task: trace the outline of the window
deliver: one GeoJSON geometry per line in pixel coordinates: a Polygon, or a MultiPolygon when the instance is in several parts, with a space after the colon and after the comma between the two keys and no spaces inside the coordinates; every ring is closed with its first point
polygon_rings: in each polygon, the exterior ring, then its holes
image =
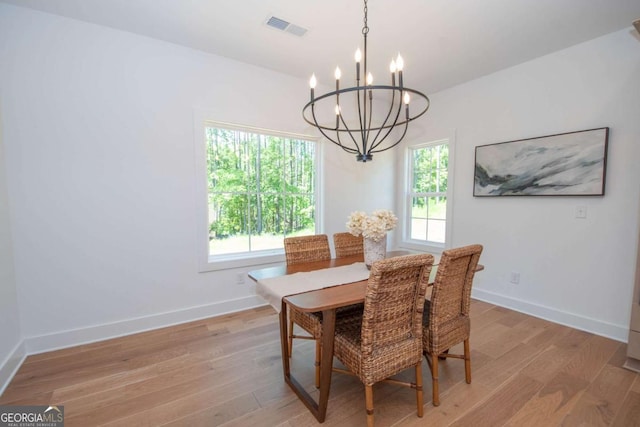
{"type": "Polygon", "coordinates": [[[204,128],[206,148],[207,215],[208,262],[224,262],[219,268],[228,268],[259,263],[253,258],[269,255],[272,259],[259,262],[277,261],[282,258],[284,236],[290,236],[314,234],[316,230],[316,182],[317,168],[316,143],[304,137],[263,130],[233,127],[207,122],[204,128]],[[278,260],[272,257],[280,254],[278,260]]]}
{"type": "Polygon", "coordinates": [[[409,245],[430,246],[440,249],[444,249],[447,239],[447,219],[450,215],[451,210],[448,201],[450,158],[450,148],[448,140],[441,140],[431,143],[410,147],[407,151],[407,184],[405,205],[407,218],[404,239],[409,245]]]}

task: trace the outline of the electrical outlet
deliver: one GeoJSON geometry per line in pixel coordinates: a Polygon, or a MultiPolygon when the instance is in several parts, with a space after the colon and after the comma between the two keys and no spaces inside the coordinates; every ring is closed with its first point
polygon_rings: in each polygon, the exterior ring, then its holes
{"type": "Polygon", "coordinates": [[[587,218],[587,207],[585,206],[577,206],[575,210],[575,217],[580,219],[584,219],[587,218]]]}
{"type": "Polygon", "coordinates": [[[236,279],[236,283],[239,284],[244,284],[245,282],[245,273],[237,273],[236,279]]]}
{"type": "Polygon", "coordinates": [[[520,280],[520,273],[516,272],[511,272],[510,278],[510,282],[513,284],[518,284],[520,280]]]}

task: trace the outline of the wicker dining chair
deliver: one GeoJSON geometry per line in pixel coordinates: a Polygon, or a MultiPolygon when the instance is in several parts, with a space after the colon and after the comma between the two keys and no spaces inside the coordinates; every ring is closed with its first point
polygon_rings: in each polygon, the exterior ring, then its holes
{"type": "Polygon", "coordinates": [[[438,360],[449,358],[465,359],[465,378],[467,383],[471,384],[471,372],[469,343],[470,333],[470,320],[469,313],[472,284],[476,267],[483,249],[482,245],[471,245],[443,251],[441,257],[436,274],[430,300],[425,301],[423,315],[423,332],[422,336],[423,352],[429,365],[432,377],[432,399],[434,407],[439,405],[438,373],[438,360]],[[449,348],[463,342],[464,354],[449,354],[449,348]]]}
{"type": "Polygon", "coordinates": [[[423,417],[422,364],[422,314],[429,277],[434,259],[432,255],[423,254],[390,258],[373,263],[367,285],[363,315],[356,316],[337,317],[335,334],[334,355],[348,370],[334,368],[334,371],[358,376],[365,386],[365,396],[368,427],[373,426],[374,416],[372,385],[381,381],[386,381],[416,389],[417,413],[419,417],[423,417]],[[409,383],[389,378],[412,366],[415,370],[415,383],[409,383]]]}
{"type": "Polygon", "coordinates": [[[331,260],[331,254],[327,234],[313,235],[284,238],[284,244],[286,260],[287,265],[299,264],[309,262],[331,260]]]}
{"type": "Polygon", "coordinates": [[[363,236],[355,236],[348,232],[333,233],[333,239],[335,250],[336,258],[341,258],[356,255],[361,255],[364,253],[363,236]]]}
{"type": "MultiPolygon", "coordinates": [[[[322,317],[321,313],[315,313],[303,312],[290,307],[289,313],[288,342],[288,356],[291,357],[294,338],[315,340],[316,349],[315,354],[315,369],[316,373],[315,378],[316,387],[319,387],[321,345],[320,347],[321,329],[321,321],[322,317]],[[310,335],[298,335],[294,334],[294,323],[298,325],[310,335]]],[[[284,238],[284,246],[287,265],[291,265],[309,262],[331,260],[331,254],[327,234],[284,238]]]]}

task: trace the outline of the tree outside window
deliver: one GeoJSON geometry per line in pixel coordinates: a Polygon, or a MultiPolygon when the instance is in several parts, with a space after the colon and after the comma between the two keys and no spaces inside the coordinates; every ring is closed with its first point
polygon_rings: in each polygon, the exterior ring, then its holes
{"type": "Polygon", "coordinates": [[[410,240],[434,244],[438,246],[444,246],[446,235],[447,207],[447,193],[449,158],[449,147],[445,142],[432,145],[419,147],[410,149],[410,174],[409,178],[410,188],[408,192],[409,218],[408,236],[410,240]]]}
{"type": "Polygon", "coordinates": [[[314,234],[316,227],[315,203],[316,149],[314,142],[280,136],[214,127],[205,127],[207,166],[209,234],[209,256],[249,253],[283,248],[283,237],[288,236],[314,234]]]}

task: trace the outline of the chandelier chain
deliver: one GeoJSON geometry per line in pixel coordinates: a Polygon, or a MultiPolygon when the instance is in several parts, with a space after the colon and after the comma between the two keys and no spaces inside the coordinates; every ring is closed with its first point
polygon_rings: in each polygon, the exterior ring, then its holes
{"type": "Polygon", "coordinates": [[[367,15],[368,11],[367,0],[364,0],[364,20],[363,18],[364,25],[362,29],[362,34],[366,34],[365,35],[369,32],[369,29],[367,21],[367,15]]]}

